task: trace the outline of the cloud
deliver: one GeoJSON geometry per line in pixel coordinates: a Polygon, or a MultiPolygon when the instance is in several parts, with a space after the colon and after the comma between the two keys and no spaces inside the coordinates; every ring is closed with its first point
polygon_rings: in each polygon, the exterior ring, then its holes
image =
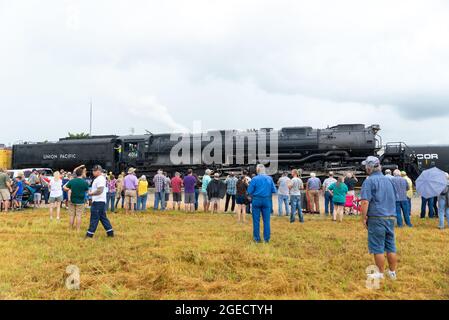
{"type": "Polygon", "coordinates": [[[184,131],[196,120],[202,120],[203,128],[248,128],[305,125],[320,127],[344,122],[379,123],[384,128],[383,133],[390,140],[431,141],[447,142],[438,126],[449,119],[449,65],[447,61],[449,54],[449,6],[446,1],[388,0],[365,1],[345,0],[338,1],[238,0],[156,1],[134,0],[124,3],[105,1],[46,1],[29,0],[25,2],[0,2],[0,34],[5,50],[0,51],[0,108],[10,118],[26,123],[26,131],[19,125],[11,125],[2,136],[8,143],[17,140],[55,140],[70,131],[85,131],[88,126],[88,104],[91,96],[95,103],[95,134],[127,134],[131,126],[138,133],[147,129],[153,132],[184,131]],[[49,119],[62,119],[57,124],[49,126],[41,124],[49,119]]]}

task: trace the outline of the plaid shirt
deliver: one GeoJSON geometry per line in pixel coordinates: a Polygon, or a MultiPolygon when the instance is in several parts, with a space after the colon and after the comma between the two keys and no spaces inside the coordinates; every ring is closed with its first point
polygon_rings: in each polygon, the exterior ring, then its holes
{"type": "Polygon", "coordinates": [[[236,195],[237,191],[236,184],[237,186],[238,179],[235,177],[228,177],[225,182],[227,186],[227,193],[230,195],[236,195]]]}
{"type": "Polygon", "coordinates": [[[156,192],[161,192],[165,190],[165,183],[166,177],[160,174],[158,174],[154,177],[153,181],[155,185],[156,192]]]}

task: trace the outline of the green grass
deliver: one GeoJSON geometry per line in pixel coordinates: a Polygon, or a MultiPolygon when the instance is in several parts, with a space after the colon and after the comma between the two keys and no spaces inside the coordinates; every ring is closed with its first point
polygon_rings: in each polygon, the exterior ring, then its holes
{"type": "Polygon", "coordinates": [[[366,233],[357,217],[345,217],[343,224],[336,224],[324,218],[306,216],[306,224],[290,224],[287,218],[272,217],[272,241],[269,245],[252,243],[250,218],[246,225],[236,223],[234,216],[222,214],[148,213],[129,216],[122,214],[109,214],[117,235],[114,239],[107,239],[101,225],[94,240],[83,240],[89,217],[84,217],[82,232],[78,234],[67,230],[68,217],[64,210],[62,222],[50,221],[45,210],[15,214],[0,214],[0,299],[449,299],[449,232],[436,229],[437,221],[413,219],[416,228],[397,230],[399,258],[398,282],[384,281],[378,291],[365,289],[365,268],[372,264],[372,258],[367,252],[366,233]],[[73,263],[81,269],[81,288],[77,292],[65,288],[65,268],[73,263]]]}

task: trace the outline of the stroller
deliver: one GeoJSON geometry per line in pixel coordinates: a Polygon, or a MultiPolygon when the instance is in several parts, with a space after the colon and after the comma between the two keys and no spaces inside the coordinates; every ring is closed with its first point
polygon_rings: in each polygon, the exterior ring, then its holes
{"type": "Polygon", "coordinates": [[[361,211],[361,207],[360,204],[361,200],[357,197],[352,195],[347,195],[346,197],[345,210],[346,213],[346,209],[349,208],[350,212],[349,214],[352,214],[359,215],[361,211]]]}
{"type": "Polygon", "coordinates": [[[22,209],[24,209],[30,207],[30,203],[33,202],[34,196],[34,192],[35,194],[36,190],[30,186],[26,185],[25,184],[22,199],[22,209]]]}

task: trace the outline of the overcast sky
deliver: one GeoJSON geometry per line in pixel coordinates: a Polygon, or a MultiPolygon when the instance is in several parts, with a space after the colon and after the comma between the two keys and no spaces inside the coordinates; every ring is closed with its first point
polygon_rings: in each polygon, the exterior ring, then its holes
{"type": "Polygon", "coordinates": [[[408,143],[449,143],[449,1],[377,0],[368,1],[352,0],[327,1],[241,0],[141,0],[122,1],[30,0],[14,1],[0,0],[0,103],[2,123],[0,142],[56,140],[69,132],[89,132],[89,99],[94,100],[94,134],[116,134],[143,133],[145,129],[155,132],[170,132],[193,128],[193,121],[202,121],[202,129],[241,129],[266,127],[303,126],[324,127],[341,123],[381,124],[384,141],[404,141],[408,143]]]}

